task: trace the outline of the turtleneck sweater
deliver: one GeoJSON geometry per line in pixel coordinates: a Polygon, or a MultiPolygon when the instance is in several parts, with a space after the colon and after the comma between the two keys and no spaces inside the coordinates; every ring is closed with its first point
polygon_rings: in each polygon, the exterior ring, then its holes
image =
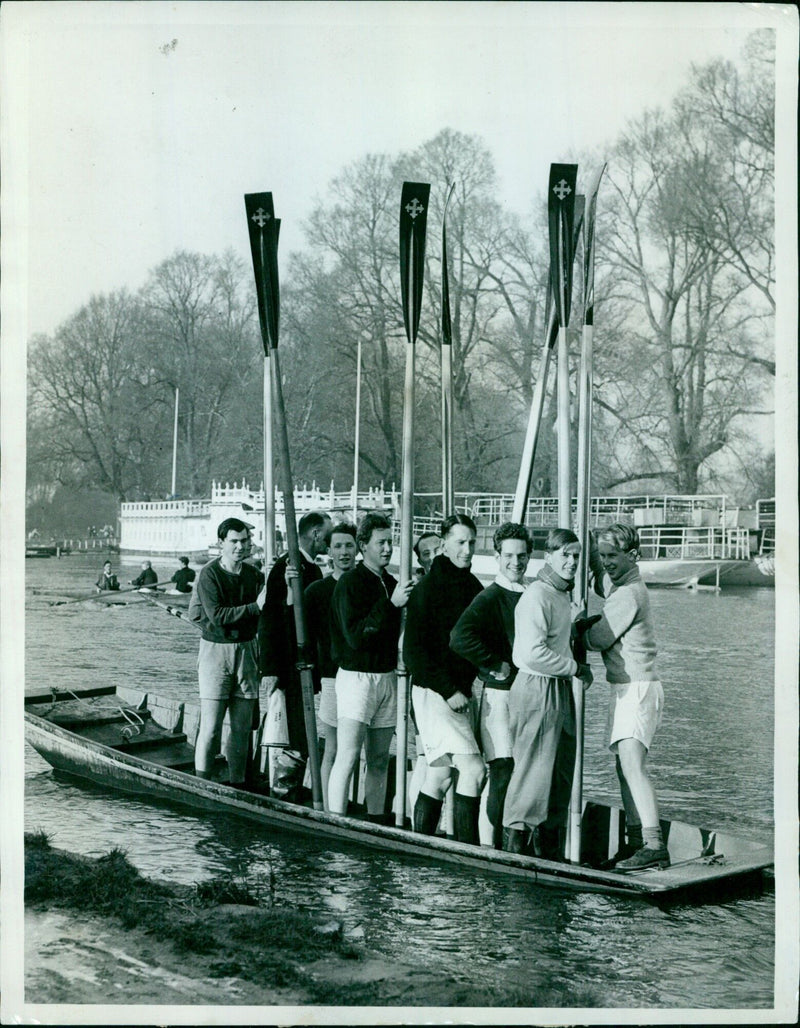
{"type": "Polygon", "coordinates": [[[462,613],[482,590],[481,584],[468,568],[459,568],[444,554],[434,558],[430,571],[412,590],[407,607],[407,614],[402,657],[413,676],[415,685],[431,689],[446,700],[458,690],[469,697],[473,680],[476,674],[474,665],[456,654],[449,647],[450,633],[462,613]]]}

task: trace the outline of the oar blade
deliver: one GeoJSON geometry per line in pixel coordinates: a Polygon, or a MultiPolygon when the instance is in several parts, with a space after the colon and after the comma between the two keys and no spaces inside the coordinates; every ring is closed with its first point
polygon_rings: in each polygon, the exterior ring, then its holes
{"type": "Polygon", "coordinates": [[[424,275],[424,259],[427,217],[429,202],[430,184],[405,181],[403,185],[401,195],[399,238],[402,306],[405,331],[408,343],[415,344],[419,325],[424,275]]]}
{"type": "Polygon", "coordinates": [[[559,326],[565,329],[569,323],[572,287],[573,241],[577,172],[577,164],[551,164],[548,191],[548,210],[550,257],[554,298],[559,326]]]}
{"type": "Polygon", "coordinates": [[[279,223],[275,217],[272,192],[251,193],[244,196],[252,258],[255,277],[260,327],[265,353],[278,346],[279,296],[277,254],[279,223]]]}
{"type": "Polygon", "coordinates": [[[446,227],[447,211],[455,189],[455,181],[449,187],[444,207],[442,219],[442,321],[441,325],[442,331],[441,341],[443,346],[452,346],[452,329],[449,286],[449,270],[447,246],[447,231],[446,227]]]}

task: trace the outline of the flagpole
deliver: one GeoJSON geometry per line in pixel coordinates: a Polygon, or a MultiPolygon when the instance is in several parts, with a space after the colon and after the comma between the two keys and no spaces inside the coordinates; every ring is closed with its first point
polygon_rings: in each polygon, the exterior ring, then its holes
{"type": "Polygon", "coordinates": [[[287,428],[278,350],[279,306],[279,284],[277,254],[280,221],[275,218],[271,193],[245,194],[245,203],[257,291],[259,316],[265,355],[269,360],[270,379],[277,434],[277,451],[283,495],[289,562],[299,574],[292,581],[292,601],[297,649],[297,669],[300,676],[306,734],[312,785],[312,801],[315,809],[323,810],[319,754],[314,703],[312,664],[308,658],[308,640],[306,628],[301,571],[302,565],[294,503],[294,496],[287,428]]]}
{"type": "MultiPolygon", "coordinates": [[[[579,399],[577,509],[577,532],[581,545],[581,553],[577,577],[579,615],[585,617],[588,612],[588,588],[590,549],[591,449],[592,443],[593,368],[594,261],[596,204],[600,181],[606,166],[604,163],[586,196],[586,210],[583,228],[583,306],[581,354],[578,389],[579,399]]],[[[580,864],[583,795],[584,723],[584,688],[581,679],[573,679],[573,694],[576,712],[576,755],[570,804],[569,845],[569,861],[580,864]]]]}
{"type": "Polygon", "coordinates": [[[175,393],[174,416],[173,441],[172,470],[171,481],[171,496],[174,500],[176,494],[177,468],[178,425],[179,395],[179,387],[175,386],[175,393]]]}
{"type": "MultiPolygon", "coordinates": [[[[430,184],[405,182],[402,187],[400,211],[399,254],[404,326],[407,338],[404,391],[401,492],[400,559],[399,573],[401,586],[411,581],[413,532],[414,464],[415,344],[418,330],[424,275],[424,250],[430,184]]],[[[395,817],[397,826],[403,827],[405,823],[409,704],[409,675],[402,655],[406,611],[403,607],[398,651],[396,745],[396,790],[395,817]]]]}

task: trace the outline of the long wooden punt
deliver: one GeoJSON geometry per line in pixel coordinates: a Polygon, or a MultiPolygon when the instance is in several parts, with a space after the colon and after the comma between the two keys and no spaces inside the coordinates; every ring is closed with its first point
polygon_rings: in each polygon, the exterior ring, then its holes
{"type": "Polygon", "coordinates": [[[382,849],[411,858],[454,864],[477,871],[514,875],[537,885],[602,892],[656,900],[684,899],[705,902],[742,889],[761,888],[764,869],[772,867],[773,857],[770,847],[721,832],[699,829],[677,821],[662,821],[672,862],[669,868],[630,873],[601,870],[596,866],[616,852],[622,839],[624,820],[618,808],[589,801],[584,806],[581,864],[572,864],[501,852],[482,846],[471,846],[440,837],[432,837],[292,804],[257,792],[238,790],[223,783],[193,777],[193,743],[197,733],[199,709],[190,703],[167,700],[122,687],[109,686],[83,690],[31,693],[25,699],[26,738],[53,768],[116,789],[200,808],[230,813],[278,829],[330,837],[332,842],[382,849]]]}

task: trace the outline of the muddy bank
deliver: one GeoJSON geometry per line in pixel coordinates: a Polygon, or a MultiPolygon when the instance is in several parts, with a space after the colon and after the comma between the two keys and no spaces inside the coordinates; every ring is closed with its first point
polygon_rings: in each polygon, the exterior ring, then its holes
{"type": "Polygon", "coordinates": [[[265,906],[232,879],[217,879],[192,888],[158,883],[142,877],[118,849],[94,861],[51,848],[44,835],[26,836],[25,1002],[39,1004],[139,1004],[221,1006],[392,1006],[581,1007],[595,1005],[594,998],[582,990],[573,996],[548,991],[499,990],[486,983],[459,980],[452,974],[400,964],[368,949],[362,940],[346,936],[340,923],[318,924],[304,913],[270,900],[265,906]]]}

